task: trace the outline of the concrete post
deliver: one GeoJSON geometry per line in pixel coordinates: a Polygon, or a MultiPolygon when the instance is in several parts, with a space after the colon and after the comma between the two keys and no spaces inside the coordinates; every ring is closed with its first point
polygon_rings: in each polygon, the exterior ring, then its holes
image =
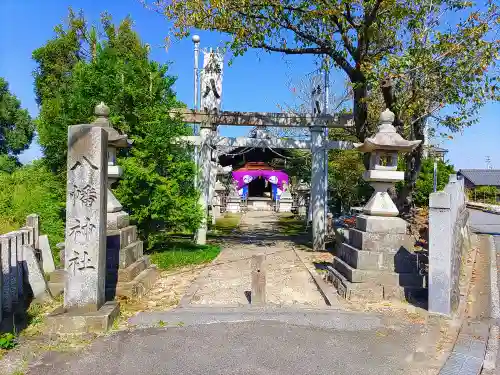
{"type": "Polygon", "coordinates": [[[200,143],[198,163],[199,167],[199,193],[200,191],[199,203],[202,208],[203,215],[202,220],[196,234],[196,243],[202,245],[206,244],[207,224],[207,216],[209,192],[211,169],[211,149],[209,144],[208,144],[212,130],[210,120],[201,124],[200,131],[200,143]]]}
{"type": "Polygon", "coordinates": [[[312,218],[313,250],[318,251],[324,250],[325,246],[325,175],[324,171],[325,165],[325,153],[323,152],[324,136],[323,128],[319,126],[314,125],[310,127],[311,133],[312,172],[311,183],[311,194],[312,218]]]}
{"type": "Polygon", "coordinates": [[[452,285],[453,275],[452,276],[453,250],[453,228],[454,218],[452,218],[451,205],[451,197],[449,193],[445,192],[438,192],[430,194],[429,211],[429,311],[433,313],[437,313],[450,316],[458,300],[458,289],[458,285],[452,285]]]}
{"type": "Polygon", "coordinates": [[[257,305],[258,304],[266,304],[266,281],[265,258],[264,254],[253,255],[251,261],[252,273],[251,296],[251,304],[257,305]]]}

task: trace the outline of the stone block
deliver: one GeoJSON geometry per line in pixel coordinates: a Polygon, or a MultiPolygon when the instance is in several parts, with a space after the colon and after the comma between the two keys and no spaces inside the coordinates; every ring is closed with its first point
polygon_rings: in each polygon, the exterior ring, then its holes
{"type": "Polygon", "coordinates": [[[129,266],[135,262],[143,256],[143,241],[136,241],[119,250],[119,268],[125,268],[129,266]]]}
{"type": "Polygon", "coordinates": [[[110,236],[119,235],[120,237],[120,248],[123,248],[136,241],[137,239],[137,227],[135,226],[128,226],[123,228],[115,230],[108,230],[107,234],[108,238],[110,236]]]}
{"type": "Polygon", "coordinates": [[[400,233],[391,233],[369,232],[362,231],[358,229],[350,229],[349,242],[350,245],[361,250],[365,250],[383,252],[385,251],[390,252],[400,251],[401,247],[409,251],[413,251],[414,240],[411,235],[400,233]]]}
{"type": "Polygon", "coordinates": [[[118,211],[120,212],[108,212],[107,215],[107,229],[110,230],[115,230],[123,228],[128,227],[130,222],[130,218],[129,214],[123,211],[118,211]]]}
{"type": "Polygon", "coordinates": [[[148,256],[144,256],[125,268],[120,268],[118,271],[118,282],[128,282],[133,280],[139,274],[150,266],[150,261],[148,256]]]}
{"type": "Polygon", "coordinates": [[[279,204],[279,212],[282,213],[287,212],[291,212],[292,210],[292,202],[280,201],[279,204]]]}
{"type": "Polygon", "coordinates": [[[379,252],[375,252],[369,251],[359,250],[348,244],[343,243],[339,249],[338,257],[343,261],[352,267],[359,269],[370,270],[378,270],[382,268],[383,260],[383,254],[379,252]]]}
{"type": "Polygon", "coordinates": [[[420,287],[413,287],[394,285],[381,285],[371,282],[357,283],[353,283],[348,280],[337,270],[330,266],[329,265],[326,279],[332,283],[341,297],[347,300],[355,300],[372,301],[377,302],[383,300],[395,300],[406,301],[416,299],[422,300],[425,296],[427,292],[427,289],[420,287]]]}
{"type": "Polygon", "coordinates": [[[98,310],[84,313],[77,312],[72,310],[68,310],[63,307],[58,308],[46,317],[46,326],[49,333],[70,333],[74,334],[83,333],[94,332],[98,333],[107,331],[111,328],[114,321],[118,316],[119,312],[119,303],[115,301],[108,301],[101,306],[98,310]]]}
{"type": "Polygon", "coordinates": [[[39,242],[38,244],[39,236],[39,216],[35,214],[32,214],[27,216],[26,222],[26,226],[33,229],[33,238],[34,242],[33,244],[35,248],[35,249],[39,249],[39,242]]]}
{"type": "MultiPolygon", "coordinates": [[[[11,266],[10,262],[11,258],[11,252],[10,241],[9,237],[5,236],[0,236],[0,250],[1,272],[1,292],[2,290],[1,298],[0,309],[7,312],[11,312],[13,303],[12,298],[11,275],[11,266]]],[[[17,291],[15,293],[17,296],[17,291]]]]}
{"type": "Polygon", "coordinates": [[[407,222],[402,219],[398,217],[386,217],[378,216],[358,215],[356,218],[356,229],[366,232],[377,233],[395,233],[406,234],[407,228],[407,222]]]}
{"type": "MultiPolygon", "coordinates": [[[[15,259],[11,259],[15,264],[14,268],[17,279],[16,283],[17,287],[18,301],[22,300],[24,293],[24,287],[23,289],[24,284],[23,265],[24,258],[23,249],[23,234],[18,231],[11,233],[12,237],[11,238],[11,248],[14,249],[14,242],[15,244],[15,253],[11,253],[11,256],[15,255],[15,259]]],[[[12,269],[11,267],[11,271],[14,272],[12,269]]]]}
{"type": "Polygon", "coordinates": [[[55,266],[53,257],[49,242],[48,237],[47,235],[41,235],[43,236],[39,236],[39,240],[37,242],[39,243],[39,247],[37,248],[41,250],[41,252],[43,271],[46,273],[50,273],[54,271],[55,270],[55,266]]]}
{"type": "Polygon", "coordinates": [[[349,282],[358,283],[369,282],[382,285],[396,285],[414,287],[425,287],[424,281],[424,277],[415,273],[397,273],[386,271],[363,270],[354,268],[337,257],[334,257],[333,267],[342,274],[349,282]]]}
{"type": "Polygon", "coordinates": [[[331,282],[337,290],[337,293],[343,298],[347,300],[353,300],[360,299],[370,301],[379,301],[383,299],[383,286],[370,283],[352,283],[348,280],[338,271],[332,267],[328,267],[328,272],[326,277],[327,281],[331,282]]]}
{"type": "Polygon", "coordinates": [[[158,277],[158,271],[156,266],[152,265],[146,269],[139,274],[133,281],[127,282],[121,282],[116,285],[116,290],[108,291],[108,293],[123,297],[132,298],[130,299],[140,298],[146,294],[149,289],[153,286],[156,281],[158,277]]]}
{"type": "Polygon", "coordinates": [[[18,231],[22,234],[22,241],[23,245],[33,245],[34,243],[34,234],[33,236],[34,231],[33,228],[22,228],[18,231]]]}
{"type": "Polygon", "coordinates": [[[25,267],[24,271],[27,275],[27,279],[34,297],[40,301],[51,300],[52,298],[49,288],[46,281],[42,270],[35,255],[35,251],[33,247],[25,245],[23,245],[23,251],[25,259],[24,267],[25,267]]]}

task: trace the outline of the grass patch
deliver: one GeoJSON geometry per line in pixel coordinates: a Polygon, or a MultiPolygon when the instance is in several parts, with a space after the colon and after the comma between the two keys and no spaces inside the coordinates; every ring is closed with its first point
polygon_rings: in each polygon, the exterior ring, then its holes
{"type": "Polygon", "coordinates": [[[210,224],[209,227],[210,230],[218,234],[230,234],[233,230],[238,229],[241,219],[241,215],[238,213],[226,213],[224,216],[216,219],[216,223],[214,225],[210,224]]]}
{"type": "Polygon", "coordinates": [[[179,241],[166,245],[160,249],[151,251],[150,256],[151,261],[158,266],[159,269],[166,270],[191,265],[203,264],[210,262],[217,257],[220,252],[220,247],[216,245],[198,245],[188,242],[183,242],[179,241]]]}
{"type": "Polygon", "coordinates": [[[292,236],[298,235],[306,233],[306,226],[305,221],[299,218],[292,214],[285,214],[280,216],[277,225],[278,230],[282,234],[292,236]]]}

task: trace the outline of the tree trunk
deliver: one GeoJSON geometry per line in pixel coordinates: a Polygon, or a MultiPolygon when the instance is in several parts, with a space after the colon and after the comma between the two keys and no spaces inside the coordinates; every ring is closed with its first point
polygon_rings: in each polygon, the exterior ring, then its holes
{"type": "Polygon", "coordinates": [[[412,140],[420,140],[422,141],[419,146],[405,156],[406,169],[405,174],[405,179],[403,187],[399,195],[397,206],[401,213],[408,213],[413,206],[412,198],[411,196],[416,184],[417,179],[421,170],[423,153],[424,127],[426,121],[422,119],[413,124],[412,129],[412,140]]]}
{"type": "MultiPolygon", "coordinates": [[[[358,79],[360,80],[353,81],[354,92],[353,105],[353,115],[355,123],[356,135],[359,142],[363,142],[367,136],[368,130],[367,126],[368,110],[367,100],[368,92],[366,84],[363,79],[358,79]]],[[[365,153],[363,156],[363,163],[367,171],[369,168],[369,162],[370,154],[365,153]]]]}
{"type": "Polygon", "coordinates": [[[368,92],[366,82],[360,79],[352,82],[354,87],[353,110],[353,115],[355,124],[356,134],[359,142],[364,142],[367,135],[367,125],[368,111],[367,98],[368,92]]]}

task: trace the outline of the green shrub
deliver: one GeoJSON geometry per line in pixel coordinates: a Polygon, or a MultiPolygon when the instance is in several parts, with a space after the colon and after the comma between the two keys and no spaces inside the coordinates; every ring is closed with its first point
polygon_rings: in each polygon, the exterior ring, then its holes
{"type": "MultiPolygon", "coordinates": [[[[416,186],[413,192],[413,198],[416,205],[420,207],[426,207],[429,203],[429,195],[433,192],[434,170],[434,159],[430,158],[422,159],[422,166],[421,171],[416,182],[416,186]]],[[[454,167],[451,165],[441,161],[437,161],[437,191],[444,189],[449,180],[449,175],[454,173],[454,167]]]]}
{"type": "Polygon", "coordinates": [[[25,225],[27,215],[34,213],[40,215],[40,233],[48,235],[57,263],[58,261],[58,253],[54,244],[64,241],[64,186],[44,165],[42,161],[36,161],[32,164],[24,166],[11,173],[0,173],[0,233],[4,233],[18,229],[25,225]]]}
{"type": "Polygon", "coordinates": [[[4,349],[6,350],[14,348],[17,345],[15,336],[11,333],[3,333],[5,334],[0,334],[0,349],[4,349]]]}

